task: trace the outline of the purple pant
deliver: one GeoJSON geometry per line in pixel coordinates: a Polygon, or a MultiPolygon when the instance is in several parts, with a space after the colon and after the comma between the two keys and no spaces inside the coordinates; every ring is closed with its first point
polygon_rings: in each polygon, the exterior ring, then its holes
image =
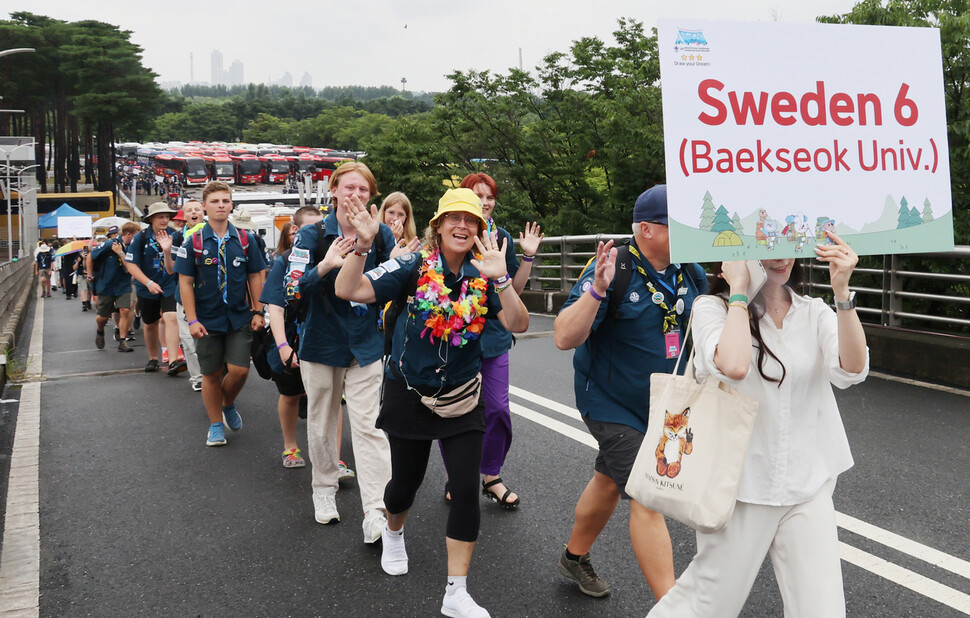
{"type": "Polygon", "coordinates": [[[481,465],[481,473],[485,475],[499,475],[512,442],[512,431],[509,400],[509,356],[507,352],[499,356],[482,361],[483,396],[485,407],[485,421],[486,425],[483,441],[481,465]]]}

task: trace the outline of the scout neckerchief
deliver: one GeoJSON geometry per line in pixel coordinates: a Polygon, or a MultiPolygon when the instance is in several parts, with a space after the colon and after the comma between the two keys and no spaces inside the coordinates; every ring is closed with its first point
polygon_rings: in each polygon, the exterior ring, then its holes
{"type": "Polygon", "coordinates": [[[683,310],[684,303],[679,297],[686,295],[687,291],[682,274],[678,268],[676,272],[675,284],[677,288],[676,292],[661,277],[657,277],[657,282],[673,295],[675,299],[674,304],[669,304],[664,294],[657,290],[651,277],[642,266],[642,258],[632,242],[629,247],[634,266],[643,277],[647,288],[651,295],[651,300],[666,312],[663,323],[663,333],[667,334],[679,330],[678,316],[683,310]]]}
{"type": "Polygon", "coordinates": [[[227,293],[227,279],[226,256],[226,243],[230,235],[228,229],[223,237],[216,236],[218,247],[218,272],[217,281],[224,303],[228,304],[227,293]]]}
{"type": "Polygon", "coordinates": [[[153,269],[157,272],[163,269],[162,261],[163,257],[163,252],[155,236],[155,232],[148,228],[147,232],[150,232],[146,241],[148,245],[156,254],[153,260],[153,269]]]}

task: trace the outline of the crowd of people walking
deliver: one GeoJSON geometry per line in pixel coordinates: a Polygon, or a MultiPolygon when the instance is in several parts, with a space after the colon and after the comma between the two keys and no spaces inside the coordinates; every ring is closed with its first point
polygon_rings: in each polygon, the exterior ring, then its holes
{"type": "MultiPolygon", "coordinates": [[[[277,387],[283,468],[311,467],[313,519],[324,526],[341,520],[336,496],[340,484],[355,477],[359,488],[363,543],[382,543],[380,567],[391,577],[409,573],[405,528],[434,449],[445,462],[444,498],[451,506],[444,526],[447,569],[441,612],[447,616],[478,617],[491,615],[472,597],[468,574],[479,533],[481,496],[510,511],[529,499],[513,490],[516,472],[504,468],[513,440],[509,398],[509,357],[515,334],[528,330],[530,316],[521,298],[544,238],[539,224],[529,222],[519,234],[518,256],[510,232],[496,223],[498,184],[488,174],[472,173],[442,195],[428,224],[416,221],[408,196],[393,191],[377,207],[378,182],[365,163],[343,163],[329,179],[334,204],[326,216],[312,205],[297,209],[272,253],[234,217],[231,186],[216,180],[178,210],[161,200],[149,207],[142,222],[116,227],[67,261],[96,315],[95,346],[104,349],[107,322],[113,319],[119,352],[131,352],[126,340],[135,320],[142,324],[148,357],[145,372],[187,373],[207,418],[205,446],[222,447],[243,427],[244,390],[252,362],[277,387]],[[356,471],[343,464],[340,452],[345,408],[356,471]],[[300,416],[307,418],[304,448],[298,431],[300,416]]],[[[629,537],[645,581],[659,601],[651,616],[719,616],[739,613],[766,553],[771,553],[788,616],[845,615],[831,494],[837,478],[852,463],[831,385],[842,388],[864,380],[869,366],[865,339],[848,286],[858,256],[832,232],[815,256],[829,267],[838,310],[794,292],[800,270],[792,259],[764,260],[768,282],[748,298],[748,271],[742,261],[714,265],[713,286],[701,265],[670,263],[666,187],[648,188],[633,204],[631,239],[624,244],[600,243],[555,320],[555,345],[573,353],[575,402],[598,447],[589,483],[576,501],[572,528],[555,568],[585,594],[603,598],[612,588],[593,566],[592,549],[622,499],[630,501],[629,537]],[[760,408],[734,515],[722,532],[697,535],[697,555],[681,578],[675,578],[671,544],[664,516],[632,500],[625,489],[646,431],[651,372],[673,373],[692,314],[697,375],[714,375],[759,401],[760,408]]],[[[34,255],[43,296],[50,296],[51,248],[43,244],[34,255]]]]}

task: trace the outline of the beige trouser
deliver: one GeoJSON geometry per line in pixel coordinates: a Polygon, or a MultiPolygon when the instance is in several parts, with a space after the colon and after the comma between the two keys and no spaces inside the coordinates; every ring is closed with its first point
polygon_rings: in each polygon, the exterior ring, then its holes
{"type": "Polygon", "coordinates": [[[179,336],[191,383],[201,382],[202,377],[201,368],[197,357],[195,339],[191,336],[191,332],[181,303],[177,303],[177,319],[179,331],[179,336]]]}
{"type": "Polygon", "coordinates": [[[312,489],[314,493],[335,493],[338,486],[339,446],[336,442],[337,423],[341,412],[341,395],[345,394],[351,427],[355,470],[364,512],[384,507],[383,498],[385,486],[391,477],[390,450],[386,435],[375,426],[379,411],[382,364],[379,360],[361,368],[355,360],[348,368],[331,366],[300,360],[301,373],[308,400],[307,435],[308,453],[312,467],[312,489]]]}
{"type": "Polygon", "coordinates": [[[785,618],[845,617],[845,606],[839,545],[832,494],[835,484],[833,480],[825,484],[815,496],[807,502],[792,506],[768,506],[738,502],[731,519],[724,529],[711,534],[697,533],[697,554],[671,590],[648,613],[649,618],[689,618],[738,616],[742,609],[766,555],[770,556],[783,601],[785,618]]]}

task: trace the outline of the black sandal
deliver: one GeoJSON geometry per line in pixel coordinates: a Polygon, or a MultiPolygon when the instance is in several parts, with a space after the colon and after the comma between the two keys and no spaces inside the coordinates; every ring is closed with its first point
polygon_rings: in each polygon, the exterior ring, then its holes
{"type": "Polygon", "coordinates": [[[489,489],[498,484],[502,484],[503,482],[501,478],[497,478],[487,483],[483,480],[482,485],[482,494],[490,500],[499,503],[504,509],[511,510],[517,508],[520,502],[520,498],[516,498],[514,502],[509,502],[508,498],[512,493],[511,489],[506,488],[506,491],[501,498],[489,489]]]}

